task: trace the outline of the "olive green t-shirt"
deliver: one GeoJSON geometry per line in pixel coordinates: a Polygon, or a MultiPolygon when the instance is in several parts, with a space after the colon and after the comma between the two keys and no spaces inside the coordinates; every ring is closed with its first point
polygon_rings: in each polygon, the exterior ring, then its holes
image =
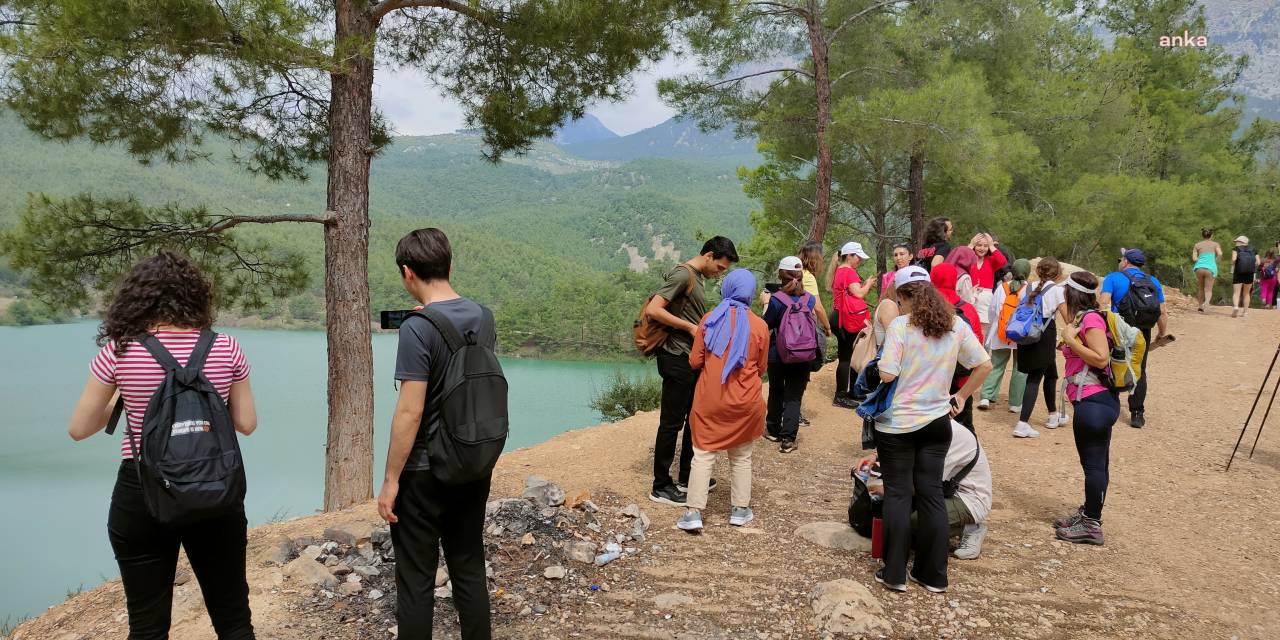
{"type": "MultiPolygon", "coordinates": [[[[697,272],[683,265],[678,265],[664,275],[664,284],[656,294],[668,302],[666,309],[675,316],[696,325],[700,323],[706,312],[706,302],[704,284],[704,278],[700,275],[692,275],[697,272]],[[685,296],[691,276],[695,278],[695,283],[689,295],[685,296]]],[[[691,350],[693,337],[690,333],[672,328],[669,333],[669,337],[662,347],[663,351],[675,355],[688,355],[691,350]]]]}

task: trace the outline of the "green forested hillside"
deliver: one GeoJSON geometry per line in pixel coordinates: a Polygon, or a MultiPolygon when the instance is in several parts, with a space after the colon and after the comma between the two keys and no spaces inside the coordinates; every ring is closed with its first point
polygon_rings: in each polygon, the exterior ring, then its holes
{"type": "MultiPolygon", "coordinates": [[[[661,158],[621,163],[579,159],[549,144],[538,145],[528,155],[495,165],[481,158],[476,134],[400,138],[372,163],[370,279],[373,311],[406,307],[410,302],[401,290],[393,259],[394,243],[409,229],[435,225],[448,232],[455,246],[455,280],[460,291],[494,307],[504,333],[504,347],[542,353],[615,355],[626,350],[600,347],[624,342],[634,312],[672,256],[654,260],[654,237],[686,258],[710,235],[723,234],[744,241],[749,236],[749,203],[736,176],[737,162],[732,160],[661,158]],[[647,273],[629,272],[628,244],[651,265],[647,273]]],[[[120,196],[131,193],[147,204],[177,203],[242,214],[320,213],[324,204],[324,175],[315,175],[306,183],[274,183],[250,176],[225,159],[231,150],[211,145],[211,160],[185,166],[142,166],[117,149],[46,142],[35,138],[11,117],[0,120],[0,227],[11,225],[26,204],[26,193],[67,196],[83,192],[120,196]]],[[[309,288],[257,315],[315,324],[322,320],[322,239],[320,230],[308,225],[266,225],[233,232],[268,239],[272,246],[304,252],[312,275],[309,288]]],[[[21,287],[21,275],[0,269],[0,283],[21,287]]]]}

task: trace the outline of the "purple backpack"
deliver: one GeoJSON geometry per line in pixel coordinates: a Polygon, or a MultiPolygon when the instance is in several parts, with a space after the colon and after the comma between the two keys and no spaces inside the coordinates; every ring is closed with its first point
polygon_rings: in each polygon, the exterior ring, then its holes
{"type": "Polygon", "coordinates": [[[776,334],[776,349],[780,360],[787,364],[812,362],[818,356],[818,344],[816,320],[808,304],[813,297],[808,292],[796,299],[782,292],[775,292],[773,296],[787,307],[776,334]]]}

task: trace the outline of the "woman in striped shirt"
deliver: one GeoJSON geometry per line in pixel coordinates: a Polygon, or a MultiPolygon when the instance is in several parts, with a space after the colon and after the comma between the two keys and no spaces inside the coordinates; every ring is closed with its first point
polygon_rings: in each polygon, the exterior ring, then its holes
{"type": "MultiPolygon", "coordinates": [[[[180,545],[185,549],[219,639],[254,639],[245,573],[247,524],[243,511],[179,527],[162,526],[145,507],[131,440],[140,437],[146,406],[165,378],[165,371],[138,341],[153,334],[181,365],[185,366],[202,330],[210,328],[215,314],[211,284],[195,265],[184,256],[164,251],[135,265],[122,282],[105,315],[97,340],[102,348],[90,365],[90,376],[69,424],[70,437],[79,442],[105,428],[117,399],[123,402],[127,423],[121,447],[121,462],[108,516],[108,534],[121,574],[129,616],[130,640],[168,638],[174,577],[180,545]]],[[[229,335],[217,334],[202,371],[224,400],[236,431],[247,436],[256,429],[256,412],[248,378],[250,368],[237,342],[229,335]]]]}

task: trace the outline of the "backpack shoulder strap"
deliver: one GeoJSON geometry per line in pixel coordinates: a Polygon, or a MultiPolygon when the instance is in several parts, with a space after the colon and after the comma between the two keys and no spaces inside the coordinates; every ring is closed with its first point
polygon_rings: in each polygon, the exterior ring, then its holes
{"type": "Polygon", "coordinates": [[[1135,275],[1130,272],[1127,269],[1120,272],[1128,281],[1131,285],[1135,283],[1136,279],[1135,275]]]}
{"type": "Polygon", "coordinates": [[[689,282],[684,293],[686,297],[692,294],[692,293],[697,281],[697,273],[687,262],[679,266],[684,268],[689,272],[690,276],[689,282]]]}
{"type": "Polygon", "coordinates": [[[106,427],[105,433],[108,435],[114,434],[124,409],[124,402],[122,397],[117,399],[106,427]]]}
{"type": "Polygon", "coordinates": [[[427,307],[410,315],[417,315],[425,318],[435,327],[445,341],[451,355],[469,343],[450,320],[442,312],[427,307]]]}
{"type": "Polygon", "coordinates": [[[786,293],[782,291],[777,291],[773,293],[773,298],[777,299],[789,308],[795,304],[796,300],[786,293]]]}
{"type": "Polygon", "coordinates": [[[980,442],[977,441],[975,435],[975,453],[972,459],[952,477],[949,481],[958,484],[970,473],[975,466],[981,454],[981,447],[980,442]]]}
{"type": "Polygon", "coordinates": [[[140,342],[150,353],[159,365],[167,371],[177,371],[183,368],[176,360],[163,344],[153,335],[147,334],[140,342]]]}
{"type": "Polygon", "coordinates": [[[188,359],[186,369],[190,372],[201,372],[218,334],[209,329],[203,329],[201,334],[188,359]]]}

